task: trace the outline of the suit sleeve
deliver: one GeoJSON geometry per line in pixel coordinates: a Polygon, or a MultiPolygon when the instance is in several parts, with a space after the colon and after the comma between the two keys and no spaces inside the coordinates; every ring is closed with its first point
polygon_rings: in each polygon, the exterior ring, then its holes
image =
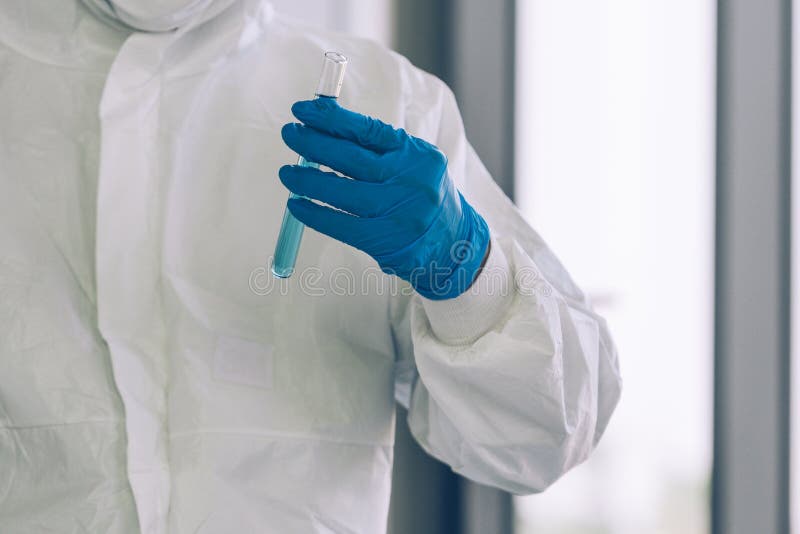
{"type": "Polygon", "coordinates": [[[466,139],[453,94],[440,81],[425,75],[425,95],[412,99],[409,105],[428,108],[409,110],[410,130],[415,117],[430,119],[431,109],[438,115],[438,133],[434,142],[448,157],[449,172],[464,196],[488,222],[492,235],[490,254],[482,271],[469,291],[454,299],[433,302],[418,295],[391,303],[391,314],[398,355],[396,399],[409,408],[408,420],[413,436],[428,453],[450,465],[457,472],[473,480],[519,494],[542,491],[565,472],[586,459],[599,440],[620,397],[621,384],[616,351],[604,319],[592,310],[591,304],[538,234],[525,222],[516,208],[497,186],[466,139]]]}

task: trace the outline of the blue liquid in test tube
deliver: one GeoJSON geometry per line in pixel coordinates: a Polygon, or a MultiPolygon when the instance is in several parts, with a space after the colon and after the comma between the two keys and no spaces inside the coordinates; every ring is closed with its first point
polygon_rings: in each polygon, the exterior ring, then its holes
{"type": "MultiPolygon", "coordinates": [[[[305,225],[295,218],[287,207],[284,214],[275,249],[272,270],[273,275],[280,278],[286,278],[290,277],[294,270],[299,249],[305,225]]],[[[318,164],[306,161],[301,155],[298,160],[297,165],[315,168],[319,168],[318,164]]],[[[293,193],[290,193],[289,198],[303,198],[293,193]]]]}
{"type": "MultiPolygon", "coordinates": [[[[304,229],[304,225],[292,215],[286,207],[276,245],[271,269],[274,276],[280,278],[288,278],[293,274],[304,229]]],[[[316,93],[317,98],[338,98],[348,58],[337,52],[329,51],[325,53],[322,71],[316,93]]],[[[320,166],[316,163],[307,161],[300,155],[297,165],[315,168],[320,166]]],[[[302,198],[297,195],[291,193],[289,198],[302,198]]]]}

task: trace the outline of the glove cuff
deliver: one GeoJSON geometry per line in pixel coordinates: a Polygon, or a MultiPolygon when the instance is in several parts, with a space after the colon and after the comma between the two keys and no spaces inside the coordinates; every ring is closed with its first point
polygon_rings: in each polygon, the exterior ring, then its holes
{"type": "Polygon", "coordinates": [[[444,258],[439,258],[439,262],[428,269],[413,273],[409,281],[418,293],[431,300],[445,300],[457,297],[466,291],[473,283],[485,259],[490,239],[489,228],[485,221],[458,192],[462,208],[462,216],[457,234],[459,238],[447,250],[444,258]]]}
{"type": "Polygon", "coordinates": [[[508,260],[502,248],[496,239],[492,238],[486,262],[470,288],[459,296],[452,299],[435,301],[424,298],[420,299],[432,332],[441,342],[451,345],[469,345],[490,330],[497,327],[504,319],[513,303],[515,292],[513,274],[508,260]]]}

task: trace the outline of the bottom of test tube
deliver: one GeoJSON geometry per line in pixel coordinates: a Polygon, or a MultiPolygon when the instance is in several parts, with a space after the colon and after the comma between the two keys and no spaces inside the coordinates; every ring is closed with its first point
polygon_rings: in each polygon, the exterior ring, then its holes
{"type": "Polygon", "coordinates": [[[294,268],[278,268],[273,265],[271,271],[274,277],[281,278],[288,278],[294,273],[294,268]]]}

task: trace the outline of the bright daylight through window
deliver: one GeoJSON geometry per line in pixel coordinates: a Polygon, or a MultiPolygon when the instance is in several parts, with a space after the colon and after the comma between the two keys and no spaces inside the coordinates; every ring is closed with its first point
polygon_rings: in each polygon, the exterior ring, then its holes
{"type": "Polygon", "coordinates": [[[595,455],[543,494],[515,499],[516,534],[614,533],[697,534],[708,532],[712,438],[715,3],[710,0],[531,0],[517,3],[517,124],[516,199],[528,218],[594,300],[597,311],[606,317],[617,342],[624,385],[621,403],[595,455]]]}

